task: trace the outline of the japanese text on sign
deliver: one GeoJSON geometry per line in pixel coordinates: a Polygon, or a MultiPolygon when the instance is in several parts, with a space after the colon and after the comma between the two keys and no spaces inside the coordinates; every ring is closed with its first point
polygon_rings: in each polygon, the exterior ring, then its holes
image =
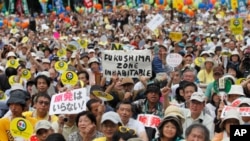
{"type": "Polygon", "coordinates": [[[136,51],[138,50],[130,51],[115,51],[107,50],[103,52],[102,57],[103,71],[103,75],[106,77],[111,77],[113,73],[115,73],[121,77],[137,77],[140,75],[147,76],[151,77],[152,73],[151,62],[151,55],[150,50],[136,51]]]}
{"type": "Polygon", "coordinates": [[[148,114],[139,114],[137,120],[139,120],[144,126],[149,127],[158,127],[159,123],[160,125],[161,119],[161,118],[157,116],[148,114]]]}
{"type": "Polygon", "coordinates": [[[57,114],[73,114],[78,113],[84,110],[86,110],[86,103],[89,99],[89,97],[87,95],[87,90],[84,88],[80,88],[82,89],[77,89],[70,91],[69,91],[62,93],[57,94],[52,96],[51,104],[49,113],[50,115],[57,114]]]}
{"type": "Polygon", "coordinates": [[[221,118],[224,118],[225,117],[225,113],[230,110],[233,109],[237,109],[235,110],[239,111],[239,112],[242,117],[250,117],[250,107],[239,107],[225,106],[222,111],[221,116],[221,118]]]}

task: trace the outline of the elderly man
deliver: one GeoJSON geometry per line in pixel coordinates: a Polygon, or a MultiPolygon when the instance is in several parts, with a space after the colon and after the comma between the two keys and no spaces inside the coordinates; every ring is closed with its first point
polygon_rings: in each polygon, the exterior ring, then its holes
{"type": "Polygon", "coordinates": [[[205,104],[205,95],[202,93],[198,92],[194,92],[191,96],[190,100],[190,104],[189,109],[181,108],[185,119],[185,123],[184,121],[183,126],[184,133],[189,126],[195,123],[199,123],[205,125],[208,129],[210,133],[210,138],[211,140],[214,134],[214,126],[213,119],[211,116],[204,112],[205,104]]]}

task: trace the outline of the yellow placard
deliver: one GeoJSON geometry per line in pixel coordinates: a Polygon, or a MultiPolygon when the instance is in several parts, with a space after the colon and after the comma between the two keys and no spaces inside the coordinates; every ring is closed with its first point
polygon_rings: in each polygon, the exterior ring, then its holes
{"type": "Polygon", "coordinates": [[[68,68],[68,64],[66,62],[62,61],[57,61],[55,64],[55,69],[60,72],[66,71],[68,68]]]}
{"type": "Polygon", "coordinates": [[[57,55],[58,57],[62,57],[66,55],[66,49],[62,48],[57,51],[57,55]]]}
{"type": "Polygon", "coordinates": [[[23,118],[16,118],[12,120],[10,124],[10,131],[12,136],[15,137],[21,137],[25,139],[29,139],[32,136],[33,132],[33,127],[31,123],[27,120],[23,118]]]}
{"type": "Polygon", "coordinates": [[[10,59],[9,61],[8,59],[6,66],[9,67],[17,68],[19,65],[19,63],[17,59],[10,59]]]}
{"type": "Polygon", "coordinates": [[[23,38],[21,42],[21,43],[25,43],[30,39],[26,36],[24,37],[23,38]]]}
{"type": "Polygon", "coordinates": [[[230,20],[230,29],[232,33],[232,34],[236,35],[243,34],[243,19],[241,18],[234,18],[230,20]]]}
{"type": "Polygon", "coordinates": [[[205,59],[202,57],[198,57],[194,60],[194,64],[199,67],[205,62],[205,59]]]}
{"type": "Polygon", "coordinates": [[[63,85],[67,85],[74,86],[76,85],[78,81],[78,77],[76,73],[72,71],[66,71],[62,73],[61,78],[61,83],[62,81],[63,85]]]}
{"type": "Polygon", "coordinates": [[[237,85],[241,85],[242,82],[246,81],[246,78],[240,78],[236,80],[235,83],[237,85]]]}
{"type": "Polygon", "coordinates": [[[211,38],[207,37],[209,38],[206,38],[207,43],[213,42],[211,40],[211,38]]]}
{"type": "Polygon", "coordinates": [[[0,89],[0,100],[5,100],[6,98],[6,94],[2,91],[0,89]]]}
{"type": "Polygon", "coordinates": [[[237,10],[235,9],[238,8],[238,0],[230,0],[231,2],[231,7],[233,10],[237,10]]]}
{"type": "Polygon", "coordinates": [[[22,72],[21,78],[28,80],[31,78],[31,72],[27,69],[23,69],[22,72]]]}
{"type": "Polygon", "coordinates": [[[18,77],[15,75],[13,75],[8,78],[9,83],[11,86],[16,83],[17,83],[23,84],[21,83],[23,82],[21,78],[19,81],[20,82],[17,82],[16,78],[18,77]]]}
{"type": "Polygon", "coordinates": [[[170,32],[169,34],[169,38],[173,39],[172,40],[172,41],[176,41],[177,42],[181,40],[182,38],[182,33],[180,32],[170,32]]]}
{"type": "Polygon", "coordinates": [[[244,39],[242,35],[235,35],[236,40],[239,41],[243,41],[243,39],[244,39]]]}
{"type": "Polygon", "coordinates": [[[88,40],[84,39],[85,40],[80,39],[76,42],[78,42],[82,48],[86,49],[88,45],[88,40]]]}
{"type": "Polygon", "coordinates": [[[113,100],[113,96],[105,92],[101,91],[93,91],[93,94],[97,97],[104,101],[108,101],[113,100]]]}

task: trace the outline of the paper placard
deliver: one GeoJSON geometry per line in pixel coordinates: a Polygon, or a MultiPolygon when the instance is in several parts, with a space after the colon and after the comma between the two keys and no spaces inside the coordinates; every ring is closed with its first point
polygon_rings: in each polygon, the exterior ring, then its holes
{"type": "Polygon", "coordinates": [[[173,40],[171,41],[176,41],[177,42],[181,40],[182,38],[182,33],[180,32],[170,32],[169,34],[169,38],[173,40]]]}
{"type": "Polygon", "coordinates": [[[181,55],[177,53],[169,53],[171,54],[167,55],[166,61],[168,65],[172,67],[176,67],[181,64],[182,60],[183,59],[181,55]]]}
{"type": "Polygon", "coordinates": [[[86,103],[89,99],[89,95],[88,97],[86,88],[82,88],[80,89],[76,89],[69,91],[57,94],[52,96],[50,108],[49,113],[50,115],[59,114],[75,114],[80,112],[86,110],[86,103]]]}
{"type": "Polygon", "coordinates": [[[155,115],[149,114],[139,114],[137,120],[141,122],[145,127],[151,127],[155,128],[158,127],[159,123],[160,125],[161,119],[161,118],[155,115]]]}
{"type": "Polygon", "coordinates": [[[225,106],[222,111],[221,116],[221,118],[224,118],[225,117],[225,113],[230,110],[233,109],[234,109],[240,112],[240,116],[243,117],[250,117],[250,107],[239,107],[225,106]]]}
{"type": "Polygon", "coordinates": [[[157,27],[163,23],[165,19],[159,14],[158,14],[154,16],[152,20],[148,23],[147,24],[146,26],[152,31],[154,31],[157,27]]]}
{"type": "Polygon", "coordinates": [[[10,124],[10,131],[12,136],[15,137],[20,138],[29,139],[33,133],[33,127],[31,123],[27,120],[23,118],[16,118],[12,120],[10,124]]]}
{"type": "Polygon", "coordinates": [[[126,77],[130,77],[137,78],[139,75],[151,77],[152,73],[151,62],[151,54],[150,50],[139,50],[129,51],[111,50],[106,50],[102,53],[103,75],[106,77],[111,77],[113,73],[115,73],[120,77],[122,78],[126,77]]]}
{"type": "Polygon", "coordinates": [[[230,20],[230,28],[231,32],[235,35],[243,34],[243,19],[241,18],[234,18],[230,20]]]}

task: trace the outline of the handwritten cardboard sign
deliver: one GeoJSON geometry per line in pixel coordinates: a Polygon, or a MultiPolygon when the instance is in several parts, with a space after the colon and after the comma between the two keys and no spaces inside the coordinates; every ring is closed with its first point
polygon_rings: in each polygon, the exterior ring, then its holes
{"type": "Polygon", "coordinates": [[[102,55],[103,75],[106,77],[111,77],[113,73],[115,73],[119,76],[123,78],[126,77],[138,77],[139,75],[151,77],[152,73],[151,62],[151,54],[150,50],[137,50],[131,51],[105,50],[102,55]]]}
{"type": "Polygon", "coordinates": [[[80,112],[84,110],[86,110],[86,103],[89,99],[89,95],[88,97],[87,92],[86,88],[82,88],[80,89],[76,89],[69,91],[57,94],[52,96],[50,108],[49,113],[50,115],[57,114],[75,114],[80,112]]]}

